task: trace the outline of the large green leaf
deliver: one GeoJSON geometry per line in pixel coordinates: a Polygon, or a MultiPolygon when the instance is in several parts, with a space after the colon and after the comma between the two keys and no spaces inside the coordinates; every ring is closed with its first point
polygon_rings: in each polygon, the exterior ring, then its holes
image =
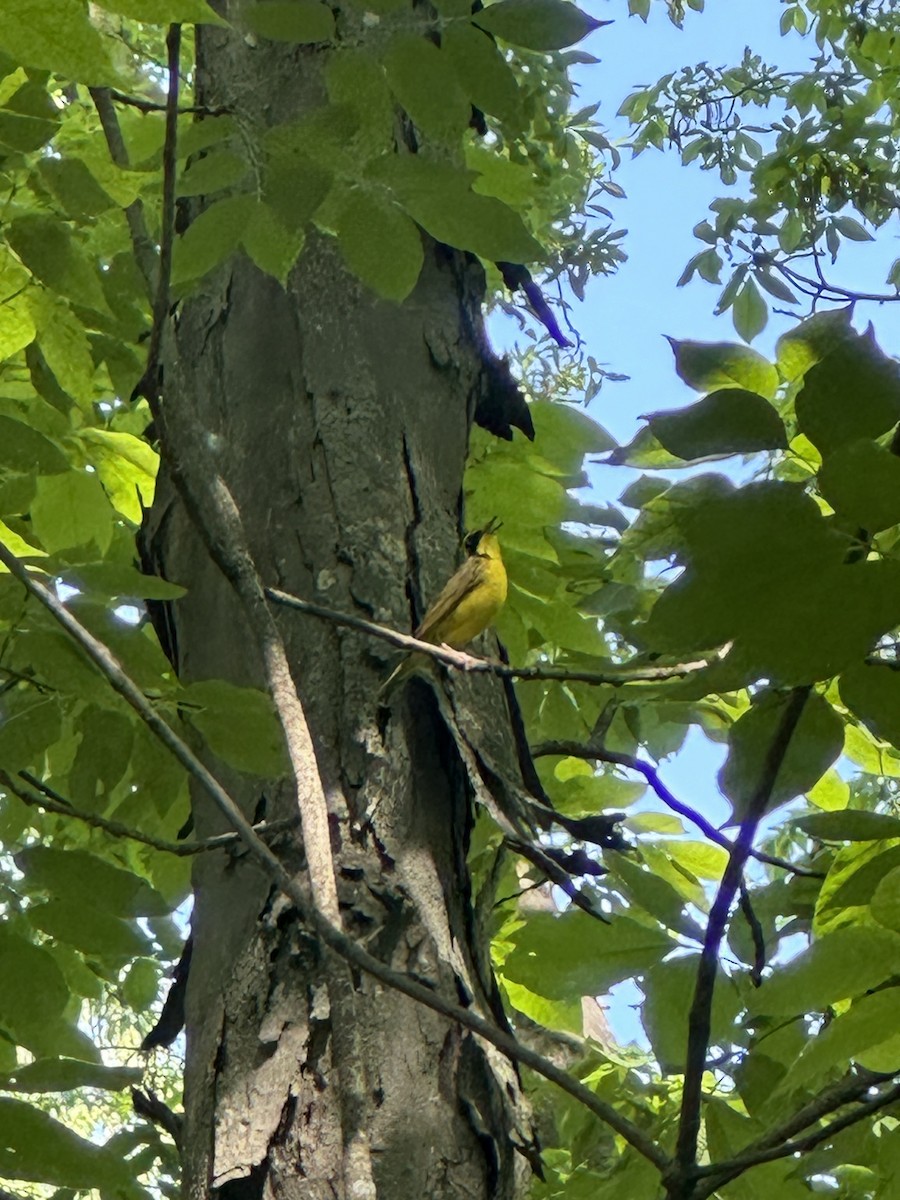
{"type": "MultiPolygon", "coordinates": [[[[687,1046],[688,1018],[695,992],[699,956],[691,954],[656,964],[644,976],[641,985],[646,997],[642,1015],[644,1027],[656,1057],[665,1072],[683,1073],[687,1046]]],[[[734,1021],[741,1007],[734,981],[720,971],[716,982],[713,1000],[710,1044],[730,1044],[734,1021]]]]}
{"type": "Polygon", "coordinates": [[[4,232],[8,243],[36,278],[52,290],[82,306],[108,315],[109,311],[97,271],[82,247],[72,235],[65,224],[49,216],[33,214],[20,217],[9,223],[4,232]]]}
{"type": "Polygon", "coordinates": [[[448,26],[443,35],[442,50],[452,64],[459,84],[471,102],[479,108],[504,120],[513,120],[518,116],[522,101],[514,72],[497,48],[493,40],[476,27],[467,23],[459,23],[448,26]]]}
{"type": "Polygon", "coordinates": [[[650,431],[664,449],[686,461],[719,455],[748,454],[770,449],[786,449],[788,442],[783,422],[773,407],[764,397],[740,388],[727,388],[711,393],[695,404],[681,410],[653,414],[648,417],[650,431]]]}
{"type": "Polygon", "coordinates": [[[95,907],[84,898],[81,903],[76,906],[69,901],[53,900],[31,906],[28,910],[28,919],[35,928],[62,942],[74,947],[86,955],[110,962],[122,962],[139,955],[147,955],[153,947],[135,922],[123,920],[95,907]]]}
{"type": "Polygon", "coordinates": [[[425,38],[408,34],[398,34],[390,43],[383,59],[390,88],[398,101],[421,130],[439,140],[449,143],[458,142],[469,121],[470,106],[458,82],[452,62],[443,51],[425,38]]]}
{"type": "Polygon", "coordinates": [[[608,927],[575,908],[559,915],[540,913],[532,915],[525,926],[516,936],[515,948],[504,964],[504,974],[538,994],[560,1000],[571,1000],[583,995],[598,995],[617,982],[649,968],[661,961],[675,945],[662,928],[651,924],[644,925],[620,915],[608,927]]]}
{"type": "MultiPolygon", "coordinates": [[[[800,717],[780,764],[765,810],[771,809],[811,789],[841,753],[844,739],[844,723],[828,702],[813,692],[807,699],[800,717]]],[[[729,736],[729,756],[719,776],[720,789],[732,802],[735,820],[740,821],[746,813],[748,805],[760,787],[770,750],[777,736],[786,708],[791,703],[789,695],[768,692],[755,700],[751,708],[736,721],[729,736]]]]}
{"type": "Polygon", "coordinates": [[[862,995],[896,973],[896,965],[900,958],[900,934],[876,927],[854,927],[826,935],[764,982],[751,1001],[751,1012],[760,1015],[784,1016],[822,1012],[840,1001],[862,995]]]}
{"type": "Polygon", "coordinates": [[[51,553],[92,543],[102,552],[109,547],[113,534],[113,511],[97,475],[71,469],[67,473],[38,478],[36,498],[30,510],[34,532],[40,539],[44,549],[51,553]]]}
{"type": "Polygon", "coordinates": [[[511,44],[538,51],[558,50],[573,44],[608,22],[598,21],[566,0],[501,0],[478,12],[474,19],[478,26],[511,44]]]}
{"type": "Polygon", "coordinates": [[[268,39],[300,43],[314,43],[328,41],[334,36],[334,14],[327,5],[316,0],[260,0],[260,2],[244,5],[241,10],[241,19],[255,33],[268,39]]]}
{"type": "Polygon", "coordinates": [[[0,23],[0,50],[16,62],[59,73],[63,78],[88,84],[119,86],[124,82],[114,68],[107,51],[105,40],[89,18],[87,10],[79,0],[4,0],[2,19],[0,23]]]}
{"type": "Polygon", "coordinates": [[[68,903],[76,910],[86,898],[90,904],[122,918],[164,915],[171,908],[146,880],[87,851],[69,848],[63,849],[50,846],[32,846],[16,854],[16,863],[24,873],[28,888],[68,903]]]}
{"type": "Polygon", "coordinates": [[[7,1090],[19,1092],[67,1092],[79,1087],[87,1087],[113,1091],[121,1091],[140,1083],[144,1071],[139,1067],[110,1066],[69,1058],[43,1058],[15,1070],[10,1078],[2,1080],[2,1086],[7,1090]]]}
{"type": "Polygon", "coordinates": [[[843,445],[825,460],[818,474],[819,487],[822,494],[839,515],[871,533],[888,528],[900,522],[900,458],[870,439],[861,439],[843,445]]]}
{"type": "Polygon", "coordinates": [[[472,176],[451,166],[427,160],[419,156],[393,157],[374,165],[372,176],[386,183],[409,215],[437,240],[494,261],[531,262],[543,256],[542,248],[528,232],[518,214],[495,198],[476,194],[471,188],[472,176]]]}
{"type": "Polygon", "coordinates": [[[38,1182],[66,1188],[95,1189],[121,1194],[133,1192],[136,1186],[129,1164],[115,1150],[102,1147],[84,1139],[46,1113],[27,1103],[10,1098],[0,1098],[0,1173],[4,1178],[38,1182]]]}
{"type": "Polygon", "coordinates": [[[411,292],[419,276],[424,258],[420,232],[412,220],[397,206],[384,203],[379,196],[357,190],[341,208],[337,226],[338,241],[348,265],[361,280],[385,298],[401,301],[411,292]]]}
{"type": "Polygon", "coordinates": [[[867,335],[840,341],[833,350],[806,372],[802,389],[796,398],[796,413],[800,430],[826,456],[861,438],[876,438],[887,432],[900,420],[900,365],[886,356],[867,335]]]}
{"type": "Polygon", "coordinates": [[[763,356],[747,347],[729,343],[706,343],[669,338],[675,356],[677,373],[682,380],[695,390],[709,392],[725,388],[741,388],[769,399],[773,398],[778,384],[778,371],[763,356]]]}

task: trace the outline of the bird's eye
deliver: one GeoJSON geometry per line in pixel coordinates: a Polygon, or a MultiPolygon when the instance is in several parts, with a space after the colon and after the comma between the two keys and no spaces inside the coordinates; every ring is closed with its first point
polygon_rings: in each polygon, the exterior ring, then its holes
{"type": "Polygon", "coordinates": [[[467,554],[471,555],[476,553],[483,532],[479,530],[469,534],[465,539],[464,546],[467,554]]]}

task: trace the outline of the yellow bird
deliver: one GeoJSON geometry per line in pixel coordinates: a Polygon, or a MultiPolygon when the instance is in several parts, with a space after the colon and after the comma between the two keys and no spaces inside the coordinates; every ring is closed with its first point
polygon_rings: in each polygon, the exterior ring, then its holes
{"type": "MultiPolygon", "coordinates": [[[[502,522],[494,517],[484,528],[470,533],[465,540],[466,560],[449,580],[416,629],[414,636],[424,641],[461,650],[490,625],[507,598],[507,575],[496,533],[502,522]]],[[[427,655],[412,653],[398,666],[381,687],[379,694],[386,692],[389,687],[415,670],[427,655]]]]}

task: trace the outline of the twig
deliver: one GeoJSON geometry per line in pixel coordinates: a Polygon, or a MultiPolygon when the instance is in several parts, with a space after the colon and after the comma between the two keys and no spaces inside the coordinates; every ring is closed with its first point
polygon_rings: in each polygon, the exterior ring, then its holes
{"type": "MultiPolygon", "coordinates": [[[[734,843],[698,812],[675,797],[660,778],[657,769],[650,764],[629,754],[607,750],[601,747],[567,740],[555,740],[540,743],[531,749],[532,757],[566,756],[603,762],[623,767],[641,774],[659,799],[668,807],[696,825],[706,837],[730,852],[734,849],[734,843]]],[[[825,873],[797,865],[785,859],[752,848],[749,855],[758,861],[804,877],[825,878],[825,873]]]]}
{"type": "Polygon", "coordinates": [[[168,80],[163,158],[163,178],[160,229],[160,250],[156,292],[153,305],[153,321],[148,348],[145,372],[135,389],[135,394],[144,394],[153,411],[158,401],[160,393],[160,355],[163,332],[168,317],[171,276],[175,231],[177,152],[177,132],[181,25],[174,23],[169,26],[166,39],[168,80]]]}
{"type": "Polygon", "coordinates": [[[791,691],[763,762],[758,785],[751,796],[709,915],[688,1022],[688,1040],[676,1154],[677,1169],[670,1185],[670,1196],[675,1200],[684,1184],[696,1169],[696,1155],[701,1116],[702,1083],[709,1041],[712,1007],[720,946],[759,822],[769,802],[777,777],[810,691],[809,685],[791,691]]]}
{"type": "Polygon", "coordinates": [[[482,658],[444,646],[438,646],[357,616],[343,613],[267,586],[264,594],[273,602],[386,641],[402,649],[424,653],[449,666],[472,673],[484,673],[527,681],[573,681],[615,686],[633,682],[649,682],[680,678],[706,668],[720,660],[721,654],[692,662],[644,667],[612,666],[601,672],[562,667],[514,667],[494,659],[482,658]]]}
{"type": "Polygon", "coordinates": [[[773,1147],[752,1152],[745,1152],[730,1161],[718,1164],[711,1164],[697,1168],[696,1175],[708,1179],[707,1183],[695,1188],[692,1200],[702,1200],[716,1192],[726,1183],[747,1171],[751,1167],[782,1158],[804,1155],[822,1143],[830,1140],[845,1129],[863,1120],[900,1099],[900,1082],[871,1099],[860,1104],[847,1113],[805,1136],[790,1140],[773,1147]]]}
{"type": "MultiPolygon", "coordinates": [[[[20,770],[19,776],[41,795],[36,796],[24,788],[6,772],[0,770],[0,784],[29,807],[38,807],[50,812],[77,820],[107,833],[112,837],[134,841],[159,851],[181,857],[187,857],[240,844],[240,835],[236,832],[227,833],[196,842],[172,842],[143,833],[120,822],[78,809],[62,796],[29,772],[20,770]]],[[[291,818],[277,821],[256,823],[252,828],[261,836],[271,836],[294,826],[297,822],[291,818]]]]}
{"type": "MultiPolygon", "coordinates": [[[[168,102],[156,102],[126,94],[114,89],[109,89],[109,95],[113,101],[136,109],[143,112],[168,112],[168,102]]],[[[181,106],[177,108],[178,115],[192,115],[217,116],[229,114],[232,110],[226,106],[212,108],[201,105],[181,106]]]]}
{"type": "Polygon", "coordinates": [[[477,1034],[513,1060],[525,1065],[563,1090],[626,1140],[634,1149],[664,1173],[670,1169],[671,1159],[646,1133],[576,1079],[476,1013],[450,1001],[418,981],[381,963],[309,905],[303,888],[248,823],[236,802],[160,715],[126,673],[112,652],[83,626],[45,585],[31,576],[23,562],[0,541],[0,561],[50,613],[151,730],[199,784],[240,835],[251,854],[303,916],[311,922],[324,943],[341,958],[395,990],[477,1034]]]}
{"type": "MultiPolygon", "coordinates": [[[[123,210],[128,226],[136,263],[144,280],[148,297],[152,301],[157,285],[158,258],[156,248],[147,228],[142,202],[138,197],[123,210]]],[[[112,101],[112,94],[109,88],[97,87],[88,89],[95,106],[113,163],[126,170],[130,165],[127,150],[112,101]]]]}
{"type": "Polygon", "coordinates": [[[766,964],[766,950],[764,934],[760,923],[753,908],[750,895],[742,878],[739,890],[739,901],[740,909],[750,930],[754,948],[754,961],[751,968],[750,979],[757,988],[762,984],[762,973],[766,964]]]}

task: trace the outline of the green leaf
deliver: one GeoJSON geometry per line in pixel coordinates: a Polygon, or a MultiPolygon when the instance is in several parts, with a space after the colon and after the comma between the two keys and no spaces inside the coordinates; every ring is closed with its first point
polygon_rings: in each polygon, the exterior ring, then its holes
{"type": "Polygon", "coordinates": [[[651,432],[663,447],[683,460],[690,461],[709,456],[753,453],[768,449],[786,449],[788,441],[782,420],[769,402],[758,394],[738,388],[726,388],[712,393],[693,405],[675,412],[651,414],[648,419],[651,432]]]}
{"type": "Polygon", "coordinates": [[[60,708],[56,698],[34,694],[5,699],[0,728],[0,760],[4,765],[4,770],[12,771],[40,765],[47,750],[60,737],[61,725],[60,708]]]}
{"type": "MultiPolygon", "coordinates": [[[[339,54],[333,55],[326,68],[326,84],[331,104],[351,110],[355,115],[358,126],[353,145],[361,150],[363,159],[367,160],[392,147],[395,113],[393,101],[381,63],[371,54],[343,45],[339,54]]],[[[445,37],[453,30],[446,30],[445,37]]]]}
{"type": "Polygon", "coordinates": [[[900,523],[900,458],[870,439],[861,439],[842,446],[826,460],[819,472],[819,490],[836,512],[867,532],[874,533],[900,523]]]}
{"type": "Polygon", "coordinates": [[[875,240],[873,236],[860,222],[849,216],[836,216],[833,222],[842,235],[854,241],[863,242],[875,240]]]}
{"type": "Polygon", "coordinates": [[[227,27],[227,23],[203,0],[98,0],[100,7],[141,22],[161,25],[174,23],[195,24],[212,24],[227,27]]]}
{"type": "Polygon", "coordinates": [[[241,20],[255,33],[267,39],[307,44],[328,41],[334,37],[334,14],[328,6],[315,0],[261,0],[261,2],[245,5],[241,10],[241,20]]]}
{"type": "Polygon", "coordinates": [[[159,992],[160,964],[153,958],[138,958],[131,964],[121,989],[122,1001],[135,1012],[145,1012],[155,1000],[159,992]]]}
{"type": "Polygon", "coordinates": [[[900,837],[900,819],[883,814],[860,810],[848,810],[816,813],[794,819],[793,823],[811,837],[825,841],[868,841],[900,837]]]}
{"type": "Polygon", "coordinates": [[[0,1141],[0,1175],[5,1178],[32,1181],[68,1188],[87,1189],[101,1189],[112,1194],[133,1194],[136,1185],[128,1162],[114,1150],[104,1148],[82,1138],[65,1126],[31,1104],[9,1098],[0,1098],[0,1128],[4,1132],[0,1141]]]}
{"type": "MultiPolygon", "coordinates": [[[[656,964],[645,976],[641,985],[646,997],[642,1013],[642,1022],[656,1057],[664,1073],[683,1073],[687,1046],[688,1018],[695,990],[699,956],[691,954],[656,964]]],[[[741,1006],[733,981],[719,970],[715,985],[711,1017],[710,1044],[730,1044],[735,1019],[741,1006]]]]}
{"type": "Polygon", "coordinates": [[[284,288],[288,276],[302,249],[305,235],[293,227],[287,228],[269,205],[261,201],[255,204],[241,238],[241,243],[246,252],[259,268],[277,279],[284,288]]]}
{"type": "MultiPolygon", "coordinates": [[[[766,804],[765,812],[810,789],[838,757],[843,747],[844,733],[843,722],[831,706],[819,694],[813,693],[807,698],[800,719],[788,745],[766,804]]],[[[790,698],[782,694],[767,692],[733,724],[729,738],[729,755],[718,777],[721,790],[732,801],[735,820],[742,821],[761,784],[766,762],[790,698]]]]}
{"type": "Polygon", "coordinates": [[[233,187],[248,173],[249,165],[244,157],[226,149],[214,151],[192,161],[183,174],[179,177],[177,189],[179,195],[185,196],[209,195],[221,190],[233,187]]]}
{"type": "Polygon", "coordinates": [[[491,39],[475,26],[467,23],[449,25],[443,34],[442,49],[452,65],[461,88],[473,105],[506,121],[515,120],[521,107],[519,86],[513,71],[491,39]]]}
{"type": "Polygon", "coordinates": [[[596,20],[565,0],[501,0],[478,12],[472,23],[511,44],[538,51],[550,51],[562,49],[575,43],[608,22],[596,20]]]}
{"type": "Polygon", "coordinates": [[[800,430],[826,456],[847,444],[862,438],[877,438],[893,427],[900,419],[900,365],[885,355],[868,336],[856,336],[843,340],[805,373],[803,387],[796,399],[796,414],[800,430]]]}
{"type": "Polygon", "coordinates": [[[627,917],[619,917],[607,927],[579,910],[571,909],[560,915],[541,913],[530,916],[524,928],[516,934],[516,946],[504,964],[504,974],[537,994],[560,1000],[570,1000],[606,991],[613,984],[655,965],[675,946],[667,934],[657,926],[640,924],[627,917]]]}
{"type": "Polygon", "coordinates": [[[869,1069],[892,1071],[900,1067],[900,1033],[897,1028],[897,1015],[900,996],[895,986],[861,997],[845,1012],[835,1015],[823,1029],[819,1031],[792,1066],[784,1082],[784,1091],[824,1081],[835,1068],[843,1069],[852,1061],[860,1062],[860,1056],[866,1056],[868,1065],[868,1053],[878,1048],[890,1055],[891,1066],[874,1066],[869,1069]]]}
{"type": "Polygon", "coordinates": [[[8,929],[0,929],[0,1027],[23,1045],[30,1045],[36,1031],[61,1017],[69,999],[69,990],[61,971],[50,952],[8,929]]]}
{"type": "Polygon", "coordinates": [[[458,82],[451,60],[434,44],[422,37],[403,33],[393,38],[384,57],[384,63],[391,91],[413,121],[421,130],[439,140],[450,143],[458,142],[469,121],[470,106],[458,82]]]}
{"type": "Polygon", "coordinates": [[[81,219],[97,217],[116,206],[117,200],[104,190],[83,160],[73,157],[58,158],[46,157],[39,162],[37,169],[43,183],[47,186],[69,215],[81,219]]]}
{"type": "Polygon", "coordinates": [[[366,284],[383,297],[398,301],[404,300],[416,284],[424,258],[420,233],[413,221],[398,207],[386,204],[377,196],[356,190],[341,209],[337,225],[337,235],[341,250],[350,269],[366,284]]]}
{"type": "Polygon", "coordinates": [[[182,712],[203,735],[212,751],[235,769],[266,777],[283,775],[287,764],[282,732],[268,696],[254,689],[239,687],[222,680],[209,680],[192,684],[181,691],[182,712]]]}
{"type": "Polygon", "coordinates": [[[824,1011],[831,1005],[863,994],[895,974],[900,948],[900,934],[876,927],[856,926],[831,933],[815,941],[812,946],[767,979],[751,999],[750,1009],[754,1014],[779,1015],[809,1014],[824,1011]]]}
{"type": "MultiPolygon", "coordinates": [[[[651,470],[676,469],[686,465],[684,460],[663,446],[653,432],[651,426],[642,427],[629,444],[614,448],[605,461],[605,465],[618,466],[622,465],[651,470]]],[[[658,492],[668,485],[656,479],[654,483],[658,492]]],[[[641,507],[641,504],[633,505],[629,503],[629,507],[641,507]]]]}
{"type": "Polygon", "coordinates": [[[0,362],[11,358],[31,343],[35,336],[35,328],[27,296],[17,295],[0,303],[0,362]]]}
{"type": "Polygon", "coordinates": [[[900,867],[896,867],[882,878],[873,895],[870,907],[873,918],[882,926],[900,932],[900,867]]]}
{"type": "Polygon", "coordinates": [[[765,328],[768,320],[768,307],[753,278],[748,278],[735,298],[732,308],[732,314],[735,330],[745,341],[750,342],[765,328]]]}
{"type": "Polygon", "coordinates": [[[714,391],[725,388],[742,388],[770,399],[774,397],[778,384],[778,371],[764,357],[747,347],[728,343],[703,343],[667,338],[675,355],[677,372],[680,378],[697,391],[714,391]]]}
{"type": "Polygon", "coordinates": [[[851,314],[848,308],[817,314],[800,323],[778,340],[776,348],[777,364],[782,375],[789,383],[805,374],[808,369],[845,341],[854,342],[857,336],[851,326],[851,314]]]}
{"type": "Polygon", "coordinates": [[[134,568],[121,563],[99,562],[100,563],[79,564],[61,572],[60,578],[63,582],[84,592],[95,592],[110,600],[133,600],[139,598],[166,600],[179,599],[187,593],[185,588],[156,576],[146,575],[134,568]]]}
{"type": "Polygon", "coordinates": [[[861,662],[842,672],[839,684],[841,699],[861,721],[881,739],[900,747],[900,674],[887,665],[877,665],[861,662]]]}
{"type": "Polygon", "coordinates": [[[21,1092],[65,1092],[84,1087],[113,1091],[121,1091],[140,1083],[144,1070],[139,1067],[110,1066],[69,1058],[43,1058],[15,1070],[9,1078],[2,1080],[2,1086],[7,1090],[21,1092]]]}
{"type": "Polygon", "coordinates": [[[503,203],[491,197],[478,195],[471,190],[472,175],[445,164],[426,160],[420,156],[392,156],[376,165],[372,171],[373,176],[385,182],[412,218],[437,240],[478,255],[490,261],[530,262],[543,257],[543,250],[527,231],[520,217],[503,203]]]}
{"type": "Polygon", "coordinates": [[[191,224],[183,236],[175,241],[172,284],[183,284],[202,277],[226,260],[238,247],[254,207],[255,199],[247,194],[219,200],[203,211],[191,224]]]}
{"type": "Polygon", "coordinates": [[[109,316],[109,311],[96,269],[63,222],[51,217],[34,214],[20,217],[9,223],[5,231],[8,243],[36,278],[52,290],[82,306],[109,316]]]}
{"type": "Polygon", "coordinates": [[[69,776],[69,789],[73,802],[89,811],[101,809],[115,786],[122,780],[130,761],[134,738],[134,723],[125,713],[89,704],[77,715],[74,732],[81,738],[69,776]]]}
{"type": "Polygon", "coordinates": [[[30,846],[16,855],[16,865],[24,872],[29,887],[72,905],[76,909],[87,898],[91,905],[112,913],[116,917],[161,917],[170,911],[166,901],[142,878],[85,850],[61,849],[53,846],[30,846]]]}
{"type": "Polygon", "coordinates": [[[0,467],[13,471],[37,475],[58,474],[69,470],[69,463],[62,449],[54,442],[28,425],[11,417],[0,414],[0,467]]]}
{"type": "Polygon", "coordinates": [[[83,408],[90,408],[94,399],[94,377],[95,369],[90,345],[83,324],[74,314],[66,301],[42,289],[33,289],[29,296],[29,303],[37,331],[39,348],[47,366],[53,374],[59,386],[83,408]]]}
{"type": "Polygon", "coordinates": [[[80,431],[80,437],[86,448],[87,455],[115,509],[137,525],[141,524],[144,509],[152,504],[159,456],[144,439],[125,432],[95,428],[85,428],[80,431]]]}
{"type": "Polygon", "coordinates": [[[54,938],[74,947],[89,956],[96,956],[103,960],[118,962],[151,953],[152,945],[134,922],[126,921],[94,907],[83,898],[77,906],[68,901],[52,900],[29,907],[26,917],[34,927],[54,938]]]}
{"type": "Polygon", "coordinates": [[[37,482],[36,498],[30,510],[34,532],[47,552],[52,554],[62,550],[94,543],[101,552],[109,548],[113,534],[113,510],[97,476],[86,472],[71,470],[63,474],[40,477],[37,482]]]}
{"type": "Polygon", "coordinates": [[[67,80],[76,80],[85,84],[123,86],[124,82],[117,73],[107,53],[105,40],[89,19],[87,9],[79,0],[4,0],[2,22],[0,26],[0,49],[15,62],[57,73],[67,80]]]}

